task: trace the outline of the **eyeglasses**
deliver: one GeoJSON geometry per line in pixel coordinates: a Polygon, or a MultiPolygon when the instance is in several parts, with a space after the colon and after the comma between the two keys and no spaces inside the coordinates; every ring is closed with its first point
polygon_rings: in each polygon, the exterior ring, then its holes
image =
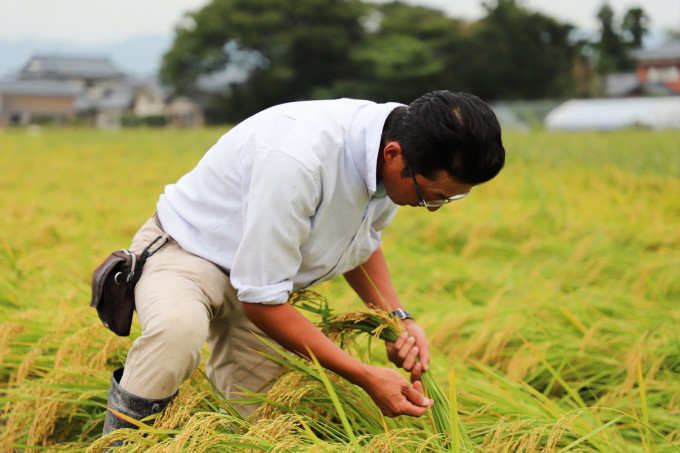
{"type": "Polygon", "coordinates": [[[425,201],[421,194],[419,186],[417,182],[414,174],[410,167],[407,164],[407,168],[409,169],[417,194],[420,201],[418,206],[427,208],[432,207],[440,207],[453,201],[461,199],[469,195],[470,191],[444,199],[433,200],[429,201],[425,201]]]}

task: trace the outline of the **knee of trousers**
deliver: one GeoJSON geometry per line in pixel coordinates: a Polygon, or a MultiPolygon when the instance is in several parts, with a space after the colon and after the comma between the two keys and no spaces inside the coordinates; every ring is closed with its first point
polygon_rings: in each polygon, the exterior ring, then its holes
{"type": "Polygon", "coordinates": [[[161,373],[165,370],[170,373],[178,376],[180,380],[186,380],[200,363],[202,358],[202,348],[207,339],[209,325],[207,320],[195,319],[180,315],[166,315],[154,322],[154,327],[142,331],[142,336],[136,340],[130,355],[136,356],[135,363],[157,364],[156,369],[161,373]]]}
{"type": "Polygon", "coordinates": [[[176,362],[190,366],[192,370],[200,364],[202,355],[201,351],[208,337],[208,323],[178,315],[176,316],[165,316],[162,323],[147,333],[143,331],[142,336],[148,343],[153,344],[152,348],[168,363],[176,362]]]}

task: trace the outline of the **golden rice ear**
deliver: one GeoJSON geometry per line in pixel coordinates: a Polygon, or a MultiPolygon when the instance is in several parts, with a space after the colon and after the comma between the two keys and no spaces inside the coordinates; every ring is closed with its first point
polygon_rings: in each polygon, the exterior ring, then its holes
{"type": "Polygon", "coordinates": [[[290,413],[290,408],[297,407],[305,397],[322,394],[323,387],[319,382],[303,372],[295,371],[288,371],[277,379],[271,390],[266,394],[266,399],[260,407],[256,410],[255,419],[270,419],[285,414],[290,413]]]}
{"type": "Polygon", "coordinates": [[[211,398],[212,393],[198,390],[195,386],[189,385],[183,385],[178,395],[170,404],[166,409],[159,414],[159,418],[155,422],[153,427],[162,430],[172,430],[177,429],[186,423],[194,412],[198,411],[205,401],[211,398]]]}

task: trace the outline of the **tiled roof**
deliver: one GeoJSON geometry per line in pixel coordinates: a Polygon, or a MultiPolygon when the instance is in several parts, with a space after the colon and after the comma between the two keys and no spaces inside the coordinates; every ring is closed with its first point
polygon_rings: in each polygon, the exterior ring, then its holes
{"type": "Polygon", "coordinates": [[[56,56],[36,55],[29,60],[22,70],[22,75],[25,76],[33,75],[38,76],[62,76],[92,78],[115,78],[123,75],[118,71],[107,58],[97,57],[74,57],[56,56]]]}
{"type": "Polygon", "coordinates": [[[134,99],[133,91],[129,88],[121,88],[109,93],[104,98],[94,99],[83,94],[82,94],[77,97],[75,101],[75,110],[81,113],[90,110],[96,110],[97,112],[112,111],[122,111],[132,107],[134,99]]]}
{"type": "Polygon", "coordinates": [[[657,48],[648,50],[637,50],[632,53],[633,58],[638,61],[661,60],[673,60],[680,59],[680,40],[672,40],[674,41],[669,41],[663,45],[657,48]]]}

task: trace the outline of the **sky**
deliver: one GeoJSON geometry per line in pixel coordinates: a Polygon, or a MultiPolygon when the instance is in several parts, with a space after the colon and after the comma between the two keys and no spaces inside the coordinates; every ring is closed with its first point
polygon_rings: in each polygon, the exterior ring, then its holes
{"type": "MultiPolygon", "coordinates": [[[[16,41],[24,39],[34,39],[50,41],[65,41],[88,44],[111,42],[136,36],[164,34],[172,36],[173,30],[186,12],[198,10],[211,0],[0,0],[0,39],[16,41]]],[[[536,10],[564,22],[568,22],[583,30],[597,30],[596,12],[605,0],[518,0],[520,4],[531,10],[536,10]]],[[[652,30],[680,29],[680,0],[606,0],[620,20],[629,8],[640,7],[651,17],[652,30]]],[[[407,2],[441,9],[451,16],[471,20],[477,19],[483,15],[482,0],[406,0],[407,2]]]]}

